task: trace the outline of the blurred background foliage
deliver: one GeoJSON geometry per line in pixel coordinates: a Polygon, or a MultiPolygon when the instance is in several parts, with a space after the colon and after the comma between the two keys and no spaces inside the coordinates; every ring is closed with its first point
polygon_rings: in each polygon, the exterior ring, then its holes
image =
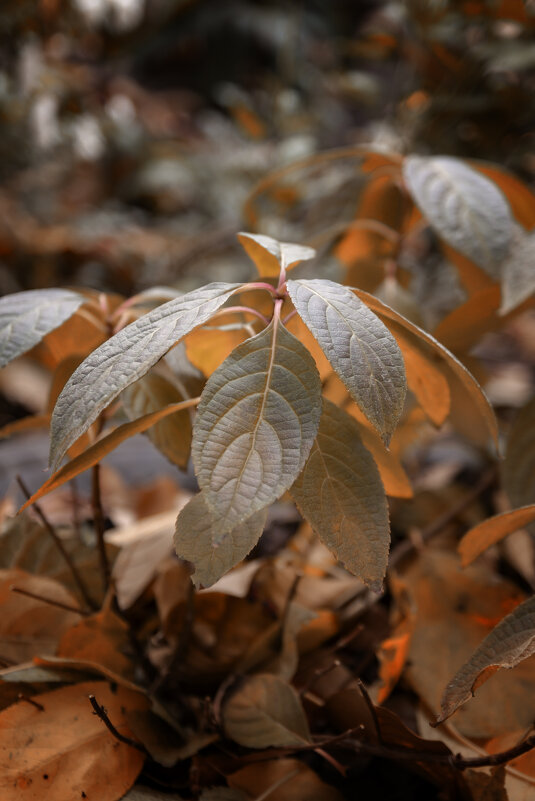
{"type": "MultiPolygon", "coordinates": [[[[263,0],[4,0],[0,17],[1,48],[0,55],[0,293],[60,285],[85,286],[129,295],[154,284],[173,284],[185,290],[209,280],[246,278],[252,271],[236,242],[235,231],[255,221],[244,217],[244,204],[257,183],[273,172],[329,148],[364,145],[399,153],[441,153],[488,160],[508,168],[530,185],[534,185],[535,3],[518,0],[408,0],[401,2],[318,0],[288,3],[263,0]]],[[[296,212],[291,188],[279,192],[276,211],[255,219],[258,228],[273,235],[288,232],[305,242],[323,226],[354,218],[364,183],[359,158],[324,163],[300,177],[315,205],[296,212]],[[285,214],[293,215],[291,229],[283,226],[285,214]]]]}

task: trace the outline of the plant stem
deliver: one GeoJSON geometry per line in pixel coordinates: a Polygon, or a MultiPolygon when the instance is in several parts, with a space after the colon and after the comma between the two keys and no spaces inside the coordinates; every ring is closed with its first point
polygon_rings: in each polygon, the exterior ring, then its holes
{"type": "Polygon", "coordinates": [[[94,695],[89,695],[89,700],[93,708],[95,715],[100,718],[114,737],[121,742],[126,744],[138,750],[145,756],[150,756],[145,747],[140,743],[120,733],[111,722],[104,707],[99,704],[94,695]]]}
{"type": "Polygon", "coordinates": [[[267,291],[276,298],[278,297],[278,292],[276,288],[272,285],[266,282],[251,282],[243,285],[240,291],[244,292],[256,290],[265,290],[267,291]]]}
{"type": "MultiPolygon", "coordinates": [[[[91,609],[96,609],[97,606],[91,597],[80,574],[57,532],[47,518],[38,504],[34,502],[33,507],[44,527],[54,542],[60,552],[72,575],[74,581],[81,595],[87,606],[91,609]]],[[[16,480],[28,501],[31,497],[31,494],[21,477],[17,475],[16,480]]]]}
{"type": "Polygon", "coordinates": [[[93,515],[93,521],[97,540],[97,544],[104,591],[106,593],[108,589],[111,574],[104,536],[105,532],[105,521],[102,507],[100,477],[100,464],[98,463],[92,467],[92,489],[91,500],[93,515]]]}
{"type": "Polygon", "coordinates": [[[257,310],[251,307],[238,305],[238,306],[227,307],[217,312],[210,318],[210,322],[218,317],[226,314],[235,313],[247,313],[252,315],[256,317],[260,320],[267,325],[269,321],[267,317],[257,310]]]}

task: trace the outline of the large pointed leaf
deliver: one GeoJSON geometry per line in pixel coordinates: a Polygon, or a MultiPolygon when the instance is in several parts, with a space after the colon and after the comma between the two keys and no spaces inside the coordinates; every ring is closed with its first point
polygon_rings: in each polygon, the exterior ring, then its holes
{"type": "Polygon", "coordinates": [[[0,299],[0,367],[3,367],[16,357],[26,352],[36,345],[49,333],[58,327],[66,320],[85,302],[85,298],[77,293],[62,289],[43,289],[26,291],[8,295],[0,299]]]}
{"type": "Polygon", "coordinates": [[[236,348],[209,379],[202,394],[194,426],[192,456],[200,486],[204,489],[206,501],[220,519],[220,538],[228,532],[279,497],[291,486],[304,465],[318,428],[321,411],[321,384],[314,360],[302,344],[279,323],[272,321],[262,332],[236,348]]]}
{"type": "Polygon", "coordinates": [[[192,578],[196,586],[209,587],[245,557],[255,545],[263,531],[267,516],[267,509],[260,510],[233,530],[226,534],[222,542],[218,528],[217,517],[207,504],[202,492],[192,498],[177,517],[174,544],[178,556],[192,563],[196,567],[192,578]]]}
{"type": "Polygon", "coordinates": [[[402,412],[406,391],[406,382],[402,355],[395,340],[380,320],[349,289],[329,280],[287,281],[289,294],[300,316],[317,340],[334,368],[356,402],[384,439],[388,443],[402,412]]]}
{"type": "Polygon", "coordinates": [[[70,445],[85,431],[107,405],[123,390],[147,372],[170,348],[190,331],[210,318],[240,286],[240,284],[212,283],[162,305],[127,326],[92,353],[78,368],[70,378],[59,397],[52,417],[50,463],[51,467],[56,468],[70,445]]]}
{"type": "Polygon", "coordinates": [[[535,521],[535,503],[488,518],[471,529],[466,533],[459,543],[458,550],[461,556],[463,567],[468,565],[484,551],[501,540],[508,535],[535,521]]]}
{"type": "Polygon", "coordinates": [[[496,668],[513,668],[522,661],[535,654],[535,597],[531,597],[518,606],[497,625],[483,641],[470,658],[460,669],[446,688],[441,704],[441,712],[438,722],[442,722],[473,695],[475,688],[480,685],[494,673],[496,668]]]}
{"type": "Polygon", "coordinates": [[[241,745],[252,748],[303,746],[310,742],[310,734],[306,718],[298,695],[290,685],[276,676],[267,674],[260,674],[246,678],[225,704],[223,710],[223,721],[225,730],[229,737],[241,745]]]}
{"type": "Polygon", "coordinates": [[[357,423],[345,412],[328,401],[323,402],[323,411],[317,436],[304,469],[291,489],[291,493],[301,512],[324,542],[351,572],[379,589],[386,571],[390,539],[388,511],[385,494],[379,473],[372,457],[362,444],[357,423]]]}
{"type": "Polygon", "coordinates": [[[42,497],[96,464],[106,455],[127,439],[139,433],[143,433],[151,426],[170,415],[181,411],[196,404],[197,399],[172,404],[130,422],[120,425],[109,434],[96,442],[78,456],[68,462],[51,476],[22,507],[19,511],[23,510],[42,497]]]}
{"type": "Polygon", "coordinates": [[[281,267],[287,271],[302,261],[306,261],[315,257],[316,251],[309,247],[297,244],[281,242],[269,236],[240,232],[238,236],[239,241],[256,266],[261,277],[275,277],[279,275],[281,267]]]}
{"type": "Polygon", "coordinates": [[[439,342],[432,336],[370,294],[352,287],[353,292],[389,326],[393,323],[392,328],[394,333],[397,325],[401,326],[405,331],[413,334],[428,345],[441,357],[448,369],[452,371],[475,404],[495,444],[498,444],[498,431],[497,422],[492,408],[481,387],[464,365],[439,342]]]}
{"type": "Polygon", "coordinates": [[[510,246],[513,227],[513,220],[510,207],[505,197],[495,184],[459,159],[445,156],[437,157],[408,156],[404,161],[403,174],[411,195],[431,225],[444,240],[465,255],[494,278],[499,275],[502,261],[506,258],[510,246]]]}

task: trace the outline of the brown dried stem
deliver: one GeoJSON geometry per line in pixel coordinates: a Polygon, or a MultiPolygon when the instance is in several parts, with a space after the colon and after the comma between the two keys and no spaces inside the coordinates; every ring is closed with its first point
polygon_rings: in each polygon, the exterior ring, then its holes
{"type": "Polygon", "coordinates": [[[95,713],[103,722],[112,735],[118,740],[138,750],[145,756],[150,756],[145,747],[140,743],[120,733],[111,722],[104,707],[99,704],[94,695],[90,694],[88,697],[95,713]]]}

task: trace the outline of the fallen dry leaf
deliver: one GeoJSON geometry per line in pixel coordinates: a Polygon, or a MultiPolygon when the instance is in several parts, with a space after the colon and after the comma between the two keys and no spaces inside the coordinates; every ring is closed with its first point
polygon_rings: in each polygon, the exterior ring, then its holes
{"type": "Polygon", "coordinates": [[[99,718],[94,715],[88,697],[92,693],[100,705],[104,706],[111,721],[121,734],[131,737],[122,709],[146,708],[148,703],[143,695],[118,687],[114,693],[107,683],[94,681],[65,687],[35,696],[32,700],[44,708],[22,701],[0,713],[0,788],[2,801],[70,801],[74,799],[97,798],[101,801],[116,801],[131,787],[141,770],[145,758],[140,751],[115,739],[99,718]]]}

